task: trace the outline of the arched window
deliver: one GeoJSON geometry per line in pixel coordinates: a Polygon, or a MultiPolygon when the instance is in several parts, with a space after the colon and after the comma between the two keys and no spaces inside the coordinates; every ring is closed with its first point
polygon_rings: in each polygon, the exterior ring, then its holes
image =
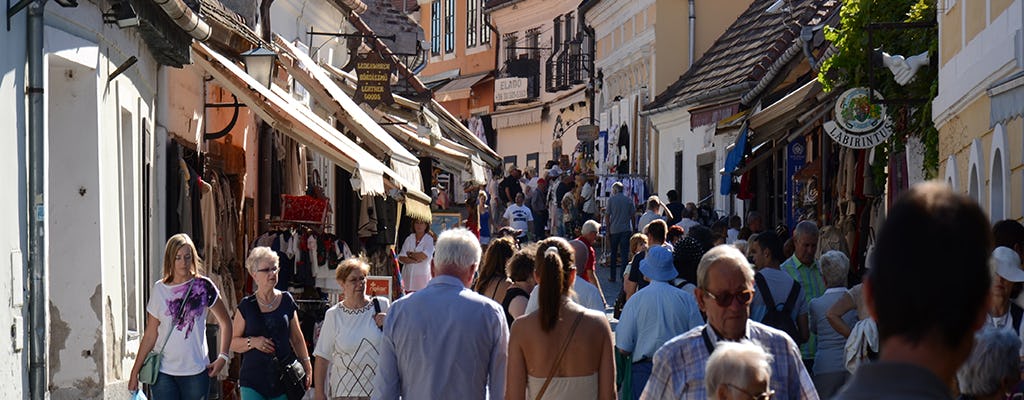
{"type": "Polygon", "coordinates": [[[983,157],[980,150],[981,146],[979,139],[973,139],[969,152],[968,177],[968,195],[973,199],[980,204],[984,204],[982,188],[983,182],[981,174],[982,173],[983,157]]]}
{"type": "Polygon", "coordinates": [[[954,155],[950,155],[946,160],[945,171],[945,180],[955,192],[959,190],[958,168],[956,158],[954,155]]]}
{"type": "Polygon", "coordinates": [[[994,131],[991,148],[992,160],[990,168],[990,192],[989,205],[990,215],[992,222],[996,222],[1005,219],[1009,213],[1008,209],[1010,202],[1008,195],[1007,185],[1009,184],[1009,171],[1006,164],[1006,149],[1008,146],[1008,140],[1005,134],[1005,130],[1002,124],[997,124],[994,131]]]}

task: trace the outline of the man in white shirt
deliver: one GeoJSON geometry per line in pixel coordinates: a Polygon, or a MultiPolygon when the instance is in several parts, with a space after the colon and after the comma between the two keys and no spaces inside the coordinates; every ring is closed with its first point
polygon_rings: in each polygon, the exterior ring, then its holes
{"type": "Polygon", "coordinates": [[[525,196],[521,193],[517,193],[515,199],[515,204],[508,207],[503,215],[503,222],[515,230],[522,231],[522,235],[517,238],[521,243],[527,241],[527,234],[530,230],[529,225],[534,219],[531,210],[524,205],[525,196]]]}

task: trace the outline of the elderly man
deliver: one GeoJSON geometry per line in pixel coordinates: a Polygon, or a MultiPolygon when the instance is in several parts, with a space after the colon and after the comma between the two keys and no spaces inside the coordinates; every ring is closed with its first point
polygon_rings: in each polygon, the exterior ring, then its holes
{"type": "Polygon", "coordinates": [[[652,364],[651,360],[658,349],[670,339],[704,323],[697,304],[693,295],[670,284],[679,275],[673,264],[673,255],[666,247],[656,246],[651,248],[640,263],[639,268],[651,283],[643,289],[638,291],[626,302],[617,326],[615,338],[616,346],[622,354],[631,355],[632,369],[633,398],[639,398],[651,372],[652,364]]]}
{"type": "Polygon", "coordinates": [[[442,232],[437,241],[432,262],[432,272],[434,277],[424,289],[396,301],[389,310],[385,321],[377,374],[373,382],[374,390],[372,399],[439,399],[443,398],[464,399],[504,399],[508,338],[509,332],[503,308],[493,301],[468,289],[479,263],[481,252],[478,240],[470,231],[459,228],[442,232]]]}
{"type": "Polygon", "coordinates": [[[1012,331],[1003,329],[984,329],[975,336],[975,346],[970,356],[964,364],[957,372],[957,382],[963,398],[986,400],[1001,400],[1007,398],[1007,394],[1013,389],[1013,383],[1019,380],[1018,372],[1020,367],[1020,360],[1013,356],[1021,347],[1021,341],[1012,331]]]}
{"type": "Polygon", "coordinates": [[[969,357],[974,341],[974,332],[985,323],[991,280],[988,262],[992,241],[988,218],[975,201],[964,195],[954,193],[944,182],[928,182],[913,186],[896,201],[879,231],[872,256],[872,265],[864,281],[862,295],[869,311],[877,324],[881,351],[879,361],[860,365],[836,399],[950,399],[950,385],[959,367],[969,357]],[[955,288],[954,296],[936,288],[955,288]]]}
{"type": "Polygon", "coordinates": [[[751,319],[770,325],[765,319],[769,311],[764,299],[769,296],[775,304],[770,305],[777,311],[784,311],[791,296],[795,296],[788,306],[790,321],[775,320],[775,328],[790,332],[792,338],[800,344],[809,338],[809,303],[806,299],[801,284],[797,282],[788,274],[780,269],[780,261],[782,257],[782,243],[773,231],[759,233],[749,243],[748,253],[752,259],[757,272],[755,278],[756,293],[751,308],[751,319]],[[782,325],[778,322],[788,322],[782,325]]]}
{"type": "Polygon", "coordinates": [[[585,251],[576,251],[576,261],[582,257],[586,256],[583,271],[578,271],[579,276],[591,283],[597,284],[596,279],[596,258],[593,246],[598,236],[600,228],[600,224],[593,220],[587,220],[583,225],[581,229],[581,235],[571,242],[579,241],[583,243],[586,247],[585,251]]]}
{"type": "Polygon", "coordinates": [[[636,209],[632,201],[623,194],[624,187],[621,182],[615,182],[612,186],[612,196],[608,199],[607,212],[607,219],[608,233],[610,237],[611,254],[608,262],[610,269],[609,281],[613,282],[616,280],[617,270],[620,266],[624,269],[630,255],[628,249],[629,238],[633,231],[633,218],[636,209]]]}
{"type": "Polygon", "coordinates": [[[707,362],[705,384],[709,399],[722,400],[739,398],[760,400],[773,398],[774,392],[769,389],[771,378],[771,365],[772,355],[759,345],[751,342],[721,342],[707,362]]]}
{"type": "MultiPolygon", "coordinates": [[[[795,248],[795,254],[781,264],[780,269],[788,274],[802,286],[807,304],[824,294],[826,287],[819,268],[815,259],[819,233],[817,225],[811,221],[801,221],[795,228],[793,241],[795,248]]],[[[813,368],[814,356],[816,352],[816,335],[811,334],[806,342],[800,346],[803,359],[809,371],[813,368]]],[[[779,300],[779,295],[774,297],[779,300]]]]}
{"type": "Polygon", "coordinates": [[[760,343],[774,358],[771,364],[774,373],[770,386],[779,399],[818,399],[812,380],[801,360],[799,351],[794,341],[786,333],[749,319],[750,312],[749,308],[754,296],[754,272],[744,255],[733,246],[721,245],[713,248],[703,256],[698,267],[698,287],[695,291],[696,301],[707,317],[707,324],[693,329],[671,340],[655,353],[652,373],[640,399],[706,399],[708,395],[705,386],[705,365],[718,342],[748,340],[760,343]]]}
{"type": "Polygon", "coordinates": [[[655,195],[651,195],[646,202],[646,210],[639,219],[638,224],[639,227],[644,227],[648,224],[656,219],[660,219],[667,220],[662,215],[663,213],[661,200],[655,195]]]}

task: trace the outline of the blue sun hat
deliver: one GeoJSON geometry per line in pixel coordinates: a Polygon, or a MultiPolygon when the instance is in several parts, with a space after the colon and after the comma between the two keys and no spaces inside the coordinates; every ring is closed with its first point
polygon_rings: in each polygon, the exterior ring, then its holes
{"type": "Polygon", "coordinates": [[[655,246],[649,249],[643,260],[641,260],[639,268],[642,273],[653,281],[657,281],[670,282],[679,275],[673,264],[673,253],[663,246],[655,246]]]}

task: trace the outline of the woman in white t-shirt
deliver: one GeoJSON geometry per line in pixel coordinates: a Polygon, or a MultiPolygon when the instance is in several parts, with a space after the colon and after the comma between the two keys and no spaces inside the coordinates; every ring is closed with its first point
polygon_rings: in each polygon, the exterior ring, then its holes
{"type": "Polygon", "coordinates": [[[315,386],[314,399],[369,399],[373,389],[372,382],[376,372],[384,318],[389,307],[389,299],[382,297],[369,298],[366,294],[366,277],[369,272],[369,264],[359,259],[351,259],[342,262],[336,270],[337,282],[344,290],[344,300],[327,311],[314,352],[317,361],[314,372],[315,386]],[[328,364],[331,368],[328,382],[328,364]]]}
{"type": "Polygon", "coordinates": [[[406,238],[398,256],[398,261],[403,264],[402,275],[406,291],[416,291],[424,288],[431,278],[430,265],[434,248],[434,238],[428,230],[428,222],[416,220],[413,224],[414,232],[406,238]]]}
{"type": "Polygon", "coordinates": [[[199,273],[202,264],[191,238],[185,234],[177,234],[168,239],[165,249],[162,278],[154,284],[147,307],[147,318],[145,332],[134,364],[131,371],[128,386],[129,391],[138,391],[138,376],[144,361],[151,351],[161,352],[163,356],[157,381],[151,387],[153,400],[193,399],[206,398],[211,378],[217,375],[229,359],[228,352],[232,330],[227,308],[221,300],[217,289],[211,281],[199,273]],[[219,327],[219,356],[211,363],[208,358],[208,350],[206,338],[206,323],[208,311],[212,311],[219,327]]]}

